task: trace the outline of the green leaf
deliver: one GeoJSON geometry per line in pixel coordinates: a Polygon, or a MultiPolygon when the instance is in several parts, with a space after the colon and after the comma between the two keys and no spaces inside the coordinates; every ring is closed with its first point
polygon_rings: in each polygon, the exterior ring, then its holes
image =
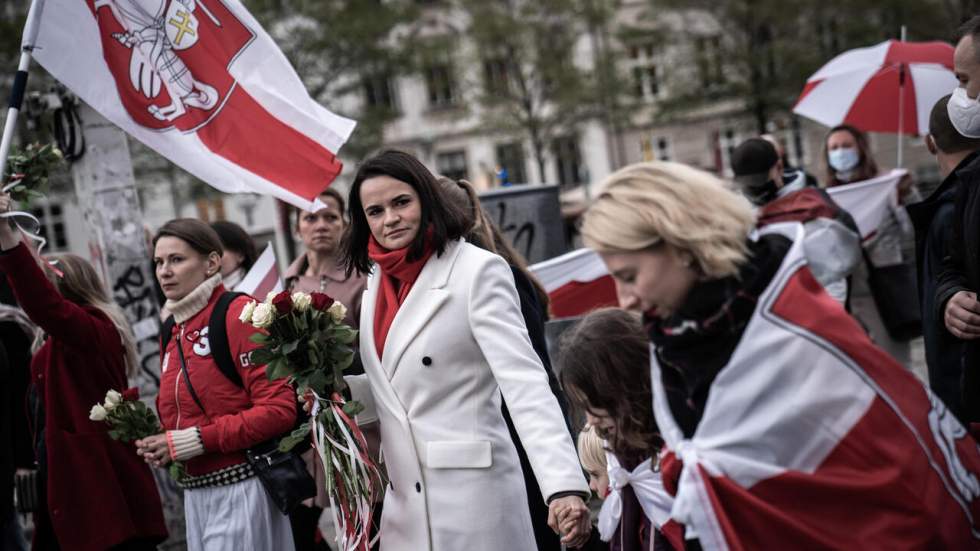
{"type": "Polygon", "coordinates": [[[269,363],[278,356],[266,348],[258,348],[250,351],[250,360],[253,365],[265,365],[269,363]]]}
{"type": "Polygon", "coordinates": [[[357,335],[355,330],[348,326],[344,325],[338,325],[333,328],[333,338],[339,342],[345,344],[352,344],[355,340],[357,335]]]}
{"type": "Polygon", "coordinates": [[[342,409],[348,416],[352,418],[357,415],[364,411],[365,407],[364,405],[357,401],[352,400],[345,403],[342,409]]]}
{"type": "Polygon", "coordinates": [[[257,344],[264,345],[268,343],[269,339],[268,335],[260,332],[256,332],[249,337],[250,341],[257,344]]]}
{"type": "Polygon", "coordinates": [[[300,341],[294,340],[283,344],[279,352],[284,355],[287,355],[295,351],[299,345],[300,341]]]}
{"type": "Polygon", "coordinates": [[[174,461],[169,465],[168,470],[171,477],[174,481],[179,482],[183,480],[186,476],[186,470],[183,463],[179,461],[174,461]]]}
{"type": "Polygon", "coordinates": [[[295,429],[288,435],[282,438],[279,443],[278,449],[283,452],[287,452],[305,440],[310,433],[310,422],[307,421],[295,429]]]}

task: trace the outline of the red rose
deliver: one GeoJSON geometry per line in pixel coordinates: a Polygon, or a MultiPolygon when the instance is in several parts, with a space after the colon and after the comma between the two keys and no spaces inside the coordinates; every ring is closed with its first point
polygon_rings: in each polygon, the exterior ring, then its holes
{"type": "Polygon", "coordinates": [[[272,304],[276,309],[279,314],[283,315],[288,313],[292,310],[293,304],[289,291],[282,291],[273,298],[272,304]]]}
{"type": "Polygon", "coordinates": [[[313,292],[311,295],[312,305],[313,308],[320,311],[323,311],[327,309],[333,304],[334,300],[333,298],[326,294],[317,292],[313,292]]]}
{"type": "Polygon", "coordinates": [[[121,394],[123,401],[137,401],[139,398],[139,389],[135,387],[124,390],[121,394]]]}

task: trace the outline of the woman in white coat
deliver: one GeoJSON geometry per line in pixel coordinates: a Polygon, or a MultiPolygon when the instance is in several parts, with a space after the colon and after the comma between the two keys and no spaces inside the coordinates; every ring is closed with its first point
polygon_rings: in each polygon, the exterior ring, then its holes
{"type": "Polygon", "coordinates": [[[390,480],[384,503],[380,532],[382,550],[534,550],[535,543],[518,456],[501,413],[502,397],[506,402],[550,510],[549,523],[572,548],[585,542],[590,530],[588,512],[583,500],[589,492],[558,404],[548,384],[548,377],[527,335],[511,270],[503,259],[460,239],[468,231],[464,217],[444,197],[433,175],[414,156],[388,150],[362,163],[354,179],[349,198],[351,221],[344,243],[348,270],[370,274],[361,309],[360,352],[378,409],[384,458],[390,480]]]}

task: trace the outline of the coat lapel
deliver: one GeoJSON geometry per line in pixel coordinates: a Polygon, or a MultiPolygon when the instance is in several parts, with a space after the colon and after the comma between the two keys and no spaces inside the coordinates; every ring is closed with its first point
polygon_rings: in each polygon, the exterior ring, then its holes
{"type": "Polygon", "coordinates": [[[440,256],[432,256],[424,267],[404,302],[400,307],[390,327],[383,351],[382,364],[389,380],[394,376],[402,355],[410,344],[449,298],[449,293],[445,288],[454,263],[460,249],[460,241],[448,243],[444,253],[440,256]]]}
{"type": "Polygon", "coordinates": [[[362,299],[360,319],[361,324],[360,352],[364,369],[372,383],[371,390],[376,400],[385,404],[387,410],[391,412],[400,419],[405,419],[405,408],[395,393],[381,365],[375,344],[373,325],[374,315],[379,284],[378,273],[374,271],[368,279],[367,286],[362,299]]]}

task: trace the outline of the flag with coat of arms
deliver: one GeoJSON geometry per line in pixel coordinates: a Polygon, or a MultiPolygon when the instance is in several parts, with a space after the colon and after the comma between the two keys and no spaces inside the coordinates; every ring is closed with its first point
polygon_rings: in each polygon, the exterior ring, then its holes
{"type": "Polygon", "coordinates": [[[355,121],[334,114],[315,102],[280,49],[238,0],[64,0],[49,3],[42,11],[33,57],[58,80],[121,129],[220,191],[269,194],[307,210],[343,167],[336,156],[355,126],[355,121]]]}

